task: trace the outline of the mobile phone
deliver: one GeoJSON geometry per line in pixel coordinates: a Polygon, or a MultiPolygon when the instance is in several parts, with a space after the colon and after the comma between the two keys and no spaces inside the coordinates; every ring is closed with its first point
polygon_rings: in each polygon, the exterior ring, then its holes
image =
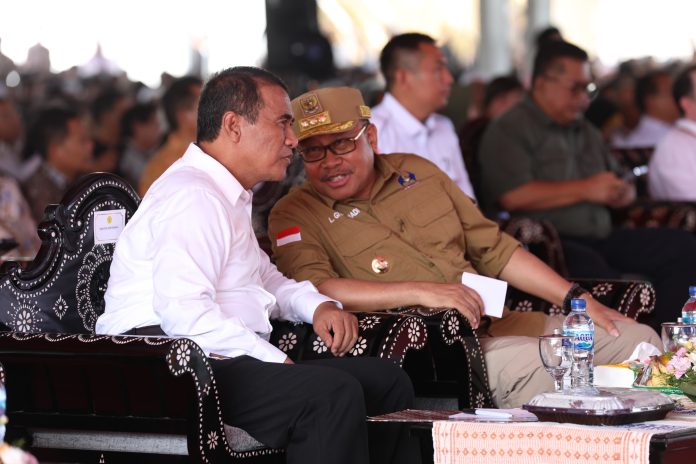
{"type": "Polygon", "coordinates": [[[629,182],[633,181],[637,178],[648,174],[648,165],[640,165],[640,166],[636,166],[631,169],[629,169],[621,176],[624,181],[629,182]]]}

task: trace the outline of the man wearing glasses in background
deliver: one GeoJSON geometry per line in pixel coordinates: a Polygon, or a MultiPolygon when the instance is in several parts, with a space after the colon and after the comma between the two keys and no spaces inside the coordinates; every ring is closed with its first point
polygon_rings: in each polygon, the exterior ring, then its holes
{"type": "Polygon", "coordinates": [[[491,124],[484,135],[480,149],[482,200],[484,211],[491,215],[502,210],[515,214],[548,220],[555,226],[561,236],[568,268],[572,277],[618,278],[627,273],[647,276],[655,286],[657,299],[653,323],[656,328],[661,322],[676,320],[690,285],[696,280],[693,264],[696,259],[696,237],[683,231],[662,229],[612,229],[610,209],[628,206],[635,198],[635,185],[616,175],[618,167],[605,146],[600,133],[582,116],[594,91],[586,52],[568,42],[552,42],[541,48],[535,58],[531,91],[523,100],[491,124]]]}

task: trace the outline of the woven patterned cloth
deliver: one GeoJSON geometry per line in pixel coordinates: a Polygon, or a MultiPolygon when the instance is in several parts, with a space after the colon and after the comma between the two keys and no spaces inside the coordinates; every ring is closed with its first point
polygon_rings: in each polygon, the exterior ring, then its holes
{"type": "Polygon", "coordinates": [[[514,462],[518,464],[559,463],[563,464],[580,463],[606,463],[649,464],[650,438],[655,434],[696,427],[693,422],[671,421],[657,421],[611,427],[587,426],[544,422],[528,423],[486,423],[462,421],[434,421],[433,426],[433,440],[435,455],[435,464],[490,464],[514,462]]]}

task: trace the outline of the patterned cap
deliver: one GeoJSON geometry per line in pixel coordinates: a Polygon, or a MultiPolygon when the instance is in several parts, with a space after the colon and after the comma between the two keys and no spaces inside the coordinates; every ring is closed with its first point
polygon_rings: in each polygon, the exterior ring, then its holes
{"type": "Polygon", "coordinates": [[[315,135],[338,133],[350,130],[355,126],[355,121],[361,119],[368,120],[371,115],[370,108],[366,106],[359,90],[348,87],[335,87],[314,90],[303,94],[292,100],[292,109],[295,120],[293,127],[299,141],[315,135]]]}

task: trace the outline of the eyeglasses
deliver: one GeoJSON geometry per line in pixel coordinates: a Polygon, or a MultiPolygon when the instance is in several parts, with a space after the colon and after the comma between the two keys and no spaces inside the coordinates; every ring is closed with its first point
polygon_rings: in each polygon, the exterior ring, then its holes
{"type": "Polygon", "coordinates": [[[554,81],[558,83],[563,87],[567,89],[575,98],[583,94],[587,95],[592,100],[598,93],[598,88],[594,82],[569,82],[562,79],[557,76],[547,74],[543,75],[548,79],[554,81]]]}
{"type": "Polygon", "coordinates": [[[356,149],[358,139],[362,136],[369,124],[368,122],[361,129],[355,137],[338,139],[327,145],[317,145],[304,148],[298,148],[297,152],[301,157],[305,163],[312,163],[320,161],[326,158],[327,154],[327,149],[336,155],[345,155],[352,152],[356,149]]]}

